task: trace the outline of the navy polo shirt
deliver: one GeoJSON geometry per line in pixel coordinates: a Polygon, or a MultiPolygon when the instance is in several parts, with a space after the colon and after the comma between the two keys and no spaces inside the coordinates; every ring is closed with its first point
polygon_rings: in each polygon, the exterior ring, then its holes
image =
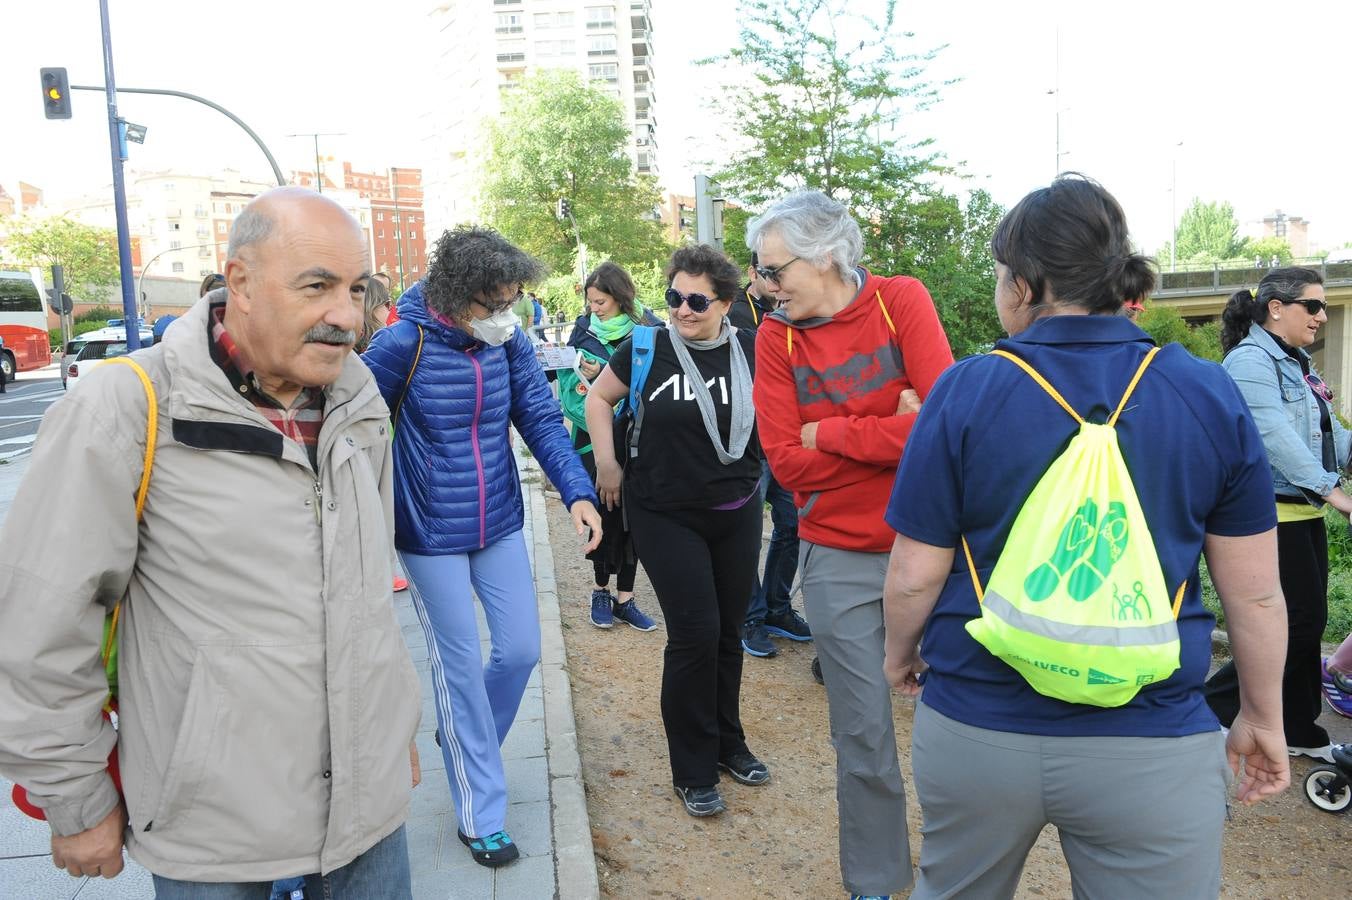
{"type": "MultiPolygon", "coordinates": [[[[897,532],[932,546],[956,548],[954,566],[925,629],[920,653],[929,666],[921,701],[942,714],[976,727],[1033,734],[1088,736],[1178,736],[1216,730],[1219,724],[1202,697],[1214,620],[1200,600],[1198,565],[1205,534],[1246,537],[1276,527],[1271,476],[1261,439],[1238,389],[1219,365],[1192,357],[1178,344],[1161,350],[1137,387],[1115,430],[1148,524],[1171,596],[1185,578],[1188,584],[1180,614],[1181,668],[1169,679],[1143,688],[1129,704],[1111,709],[1068,703],[1038,694],[1018,674],[969,636],[964,625],[981,614],[959,539],[967,537],[982,584],[986,584],[1016,516],[1039,479],[1076,433],[1079,425],[1013,362],[991,355],[970,357],[947,369],[927,398],[906,447],[885,518],[897,532]]],[[[996,345],[1024,359],[1047,379],[1087,422],[1105,423],[1153,341],[1127,318],[1106,316],[1053,316],[996,345]]]]}

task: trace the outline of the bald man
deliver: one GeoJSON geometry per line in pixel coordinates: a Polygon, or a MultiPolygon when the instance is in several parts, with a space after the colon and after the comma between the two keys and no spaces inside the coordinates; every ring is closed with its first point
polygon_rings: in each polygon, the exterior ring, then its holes
{"type": "Polygon", "coordinates": [[[109,362],[95,368],[44,418],[26,474],[0,534],[0,772],[22,786],[51,826],[53,863],[73,875],[113,877],[122,869],[122,847],[153,873],[157,898],[265,898],[272,880],[304,875],[314,896],[407,898],[410,888],[403,826],[417,767],[409,752],[420,712],[419,687],[391,606],[391,456],[386,407],[367,368],[352,352],[370,272],[366,241],[357,222],[332,201],[300,188],[279,188],[251,202],[232,227],[223,287],[206,294],[157,345],[129,356],[143,371],[109,362]],[[118,730],[101,714],[110,690],[100,651],[107,614],[117,607],[118,730]],[[150,477],[138,525],[137,497],[144,473],[150,477]],[[153,464],[147,452],[147,421],[155,421],[153,464]],[[108,767],[113,750],[120,763],[120,789],[108,767]],[[155,391],[153,419],[143,372],[155,391]]]}

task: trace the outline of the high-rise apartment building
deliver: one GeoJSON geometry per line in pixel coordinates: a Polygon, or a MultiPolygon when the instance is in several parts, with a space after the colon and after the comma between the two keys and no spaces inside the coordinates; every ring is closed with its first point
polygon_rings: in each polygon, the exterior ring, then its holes
{"type": "Polygon", "coordinates": [[[501,94],[514,88],[531,71],[553,68],[572,69],[620,100],[634,131],[629,153],[639,174],[658,174],[650,0],[442,0],[429,14],[424,92],[424,204],[432,233],[478,218],[478,184],[487,144],[483,123],[499,114],[501,94]]]}

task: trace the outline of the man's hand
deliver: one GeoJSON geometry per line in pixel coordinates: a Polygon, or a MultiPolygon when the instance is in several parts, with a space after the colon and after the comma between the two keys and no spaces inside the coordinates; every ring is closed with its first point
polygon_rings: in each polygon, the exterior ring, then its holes
{"type": "Polygon", "coordinates": [[[816,449],[816,435],[818,428],[818,422],[805,423],[801,428],[800,437],[802,446],[806,449],[816,449]]]}
{"type": "Polygon", "coordinates": [[[1236,792],[1236,800],[1246,805],[1252,805],[1285,790],[1290,784],[1289,757],[1284,734],[1280,724],[1273,728],[1263,727],[1249,721],[1242,709],[1232,724],[1226,743],[1227,756],[1232,770],[1240,780],[1236,792]],[[1243,764],[1243,776],[1239,775],[1241,760],[1243,764]]]}
{"type": "Polygon", "coordinates": [[[415,738],[415,741],[411,742],[409,747],[412,778],[412,787],[415,788],[420,784],[421,776],[420,761],[415,738]]]}
{"type": "Polygon", "coordinates": [[[53,835],[51,839],[52,861],[57,868],[64,869],[73,877],[96,876],[112,879],[123,870],[122,848],[127,819],[124,807],[120,801],[116,808],[95,826],[81,833],[64,837],[53,835]]]}
{"type": "Polygon", "coordinates": [[[570,511],[577,534],[585,539],[587,534],[587,528],[591,529],[591,537],[584,547],[584,552],[589,553],[598,546],[602,538],[603,531],[601,518],[596,508],[589,500],[578,500],[571,506],[570,511]]]}

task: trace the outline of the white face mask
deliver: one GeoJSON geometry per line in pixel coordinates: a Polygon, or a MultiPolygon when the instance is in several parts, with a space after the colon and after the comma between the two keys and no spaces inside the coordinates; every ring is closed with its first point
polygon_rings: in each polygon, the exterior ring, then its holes
{"type": "Polygon", "coordinates": [[[499,346],[509,341],[520,324],[520,320],[511,308],[507,308],[483,319],[474,319],[471,323],[471,332],[475,338],[490,346],[499,346]]]}

